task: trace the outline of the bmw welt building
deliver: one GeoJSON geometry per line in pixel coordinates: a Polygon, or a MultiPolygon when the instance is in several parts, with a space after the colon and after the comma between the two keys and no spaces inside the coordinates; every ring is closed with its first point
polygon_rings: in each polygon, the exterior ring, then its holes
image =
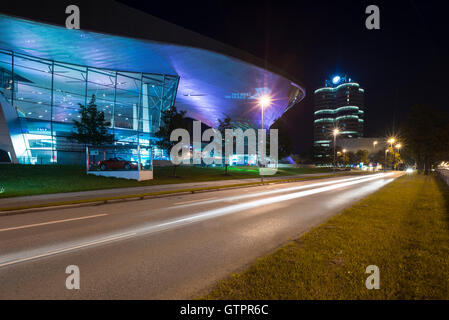
{"type": "MultiPolygon", "coordinates": [[[[0,9],[0,161],[10,161],[14,163],[41,163],[80,164],[84,157],[83,147],[67,138],[74,129],[73,123],[79,116],[79,104],[86,105],[92,95],[96,96],[97,108],[103,112],[117,143],[124,145],[129,144],[154,145],[154,134],[161,125],[161,112],[176,104],[177,108],[186,111],[188,117],[199,120],[212,127],[216,127],[219,119],[229,116],[239,126],[261,127],[260,110],[256,100],[260,95],[270,94],[273,104],[264,111],[264,127],[269,128],[273,121],[304,98],[305,90],[297,81],[254,56],[113,1],[38,1],[39,10],[21,1],[17,3],[10,2],[0,9]],[[66,24],[68,5],[76,5],[80,11],[80,29],[67,29],[66,24]]],[[[155,159],[162,151],[154,150],[155,159]]]]}

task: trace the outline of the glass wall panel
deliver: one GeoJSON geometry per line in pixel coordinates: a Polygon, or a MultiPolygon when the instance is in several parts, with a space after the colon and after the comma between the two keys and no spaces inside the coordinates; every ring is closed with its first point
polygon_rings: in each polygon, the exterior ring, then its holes
{"type": "MultiPolygon", "coordinates": [[[[105,113],[105,119],[110,125],[110,132],[115,135],[116,144],[121,145],[133,144],[154,145],[154,134],[159,128],[161,111],[171,107],[174,103],[179,78],[175,76],[127,72],[99,69],[51,61],[0,50],[0,91],[15,107],[19,119],[26,148],[26,152],[19,156],[22,163],[50,163],[83,164],[84,147],[67,138],[74,129],[73,121],[80,119],[80,105],[87,105],[95,94],[97,109],[105,113]]],[[[164,151],[156,152],[161,159],[164,151]]]]}
{"type": "Polygon", "coordinates": [[[51,89],[48,89],[36,86],[35,84],[31,84],[23,82],[17,82],[16,85],[17,91],[15,96],[14,105],[15,106],[19,116],[27,118],[47,120],[49,121],[51,118],[51,111],[52,93],[51,89]]]}
{"type": "Polygon", "coordinates": [[[85,103],[86,83],[87,71],[85,67],[80,67],[66,64],[56,63],[54,65],[54,81],[53,85],[54,89],[53,94],[53,107],[52,120],[59,122],[72,122],[75,120],[79,119],[79,106],[85,103]]]}
{"type": "Polygon", "coordinates": [[[11,53],[5,52],[0,50],[0,93],[3,94],[6,99],[11,102],[11,97],[13,89],[12,72],[12,57],[11,53]]]}
{"type": "Polygon", "coordinates": [[[47,61],[42,61],[32,58],[19,55],[14,55],[13,63],[14,65],[14,100],[13,102],[19,117],[34,119],[50,120],[51,115],[52,95],[52,63],[47,61]]]}
{"type": "Polygon", "coordinates": [[[139,132],[133,130],[119,129],[114,130],[115,138],[116,139],[118,144],[137,144],[138,142],[138,138],[139,132]]]}
{"type": "Polygon", "coordinates": [[[115,118],[114,124],[116,128],[124,128],[136,130],[141,130],[140,120],[141,118],[141,102],[140,104],[141,96],[140,92],[141,90],[141,73],[133,73],[119,72],[117,76],[116,105],[114,110],[115,118]]]}
{"type": "Polygon", "coordinates": [[[86,105],[90,102],[93,96],[95,96],[95,102],[99,111],[103,111],[105,115],[105,119],[111,126],[113,121],[113,113],[115,97],[116,83],[116,72],[112,71],[102,70],[90,68],[88,70],[87,95],[86,105]]]}
{"type": "Polygon", "coordinates": [[[160,115],[162,104],[163,88],[164,80],[164,76],[162,75],[145,74],[143,77],[143,85],[142,89],[143,97],[142,99],[146,116],[142,118],[148,121],[148,129],[142,131],[146,132],[151,132],[153,133],[158,130],[160,121],[160,115]]]}

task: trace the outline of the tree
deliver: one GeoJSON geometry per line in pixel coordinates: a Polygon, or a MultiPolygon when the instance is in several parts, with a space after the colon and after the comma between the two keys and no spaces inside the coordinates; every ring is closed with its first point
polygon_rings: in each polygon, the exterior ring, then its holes
{"type": "MultiPolygon", "coordinates": [[[[231,123],[231,119],[228,115],[226,118],[222,120],[218,119],[219,123],[217,130],[221,133],[223,141],[226,139],[225,134],[225,130],[228,129],[232,129],[233,127],[231,123]]],[[[225,164],[224,162],[225,168],[225,175],[229,175],[228,172],[228,159],[225,159],[225,164]]]]}
{"type": "Polygon", "coordinates": [[[80,108],[79,112],[80,116],[80,121],[75,120],[74,122],[75,130],[68,138],[76,141],[81,144],[95,146],[97,147],[106,144],[112,144],[114,141],[114,135],[108,133],[108,127],[110,123],[105,121],[105,116],[103,111],[98,111],[95,103],[96,99],[95,95],[93,95],[87,107],[79,103],[80,108]]]}
{"type": "Polygon", "coordinates": [[[277,129],[278,131],[278,156],[280,160],[289,156],[293,153],[294,149],[293,141],[292,141],[290,133],[288,129],[287,124],[284,118],[280,118],[276,119],[270,128],[271,129],[277,129]]]}
{"type": "Polygon", "coordinates": [[[354,152],[350,151],[346,152],[346,159],[348,163],[348,164],[352,165],[356,163],[356,156],[354,152]]]}
{"type": "MultiPolygon", "coordinates": [[[[178,143],[177,141],[170,141],[170,137],[172,132],[176,129],[188,129],[188,125],[186,123],[186,119],[185,117],[186,111],[178,111],[175,105],[161,113],[161,122],[162,124],[158,131],[155,133],[155,137],[159,139],[156,140],[156,144],[159,148],[170,152],[174,145],[178,143]]],[[[173,176],[176,177],[176,170],[178,165],[173,165],[173,176]]]]}
{"type": "Polygon", "coordinates": [[[440,161],[447,159],[449,155],[449,114],[444,112],[440,112],[426,106],[418,105],[413,107],[411,112],[405,124],[402,129],[405,140],[406,150],[407,155],[415,160],[419,171],[429,174],[433,165],[440,161]]]}
{"type": "Polygon", "coordinates": [[[358,150],[355,155],[356,155],[357,160],[359,163],[363,163],[367,164],[369,162],[368,158],[369,152],[368,150],[358,150]]]}
{"type": "Polygon", "coordinates": [[[392,169],[395,170],[401,162],[401,158],[400,154],[393,144],[393,147],[388,146],[388,155],[387,153],[388,163],[392,163],[392,169]]]}
{"type": "Polygon", "coordinates": [[[372,155],[371,160],[372,158],[372,162],[376,163],[380,163],[383,164],[384,162],[385,151],[384,150],[380,150],[378,151],[372,155]]]}

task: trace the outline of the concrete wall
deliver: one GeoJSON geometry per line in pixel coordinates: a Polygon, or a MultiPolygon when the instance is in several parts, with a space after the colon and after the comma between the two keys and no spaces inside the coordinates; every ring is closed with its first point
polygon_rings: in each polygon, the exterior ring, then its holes
{"type": "Polygon", "coordinates": [[[136,180],[140,181],[147,180],[152,180],[153,178],[153,171],[145,170],[141,170],[140,173],[137,169],[133,171],[89,171],[88,174],[96,175],[99,176],[112,177],[119,178],[136,180]]]}

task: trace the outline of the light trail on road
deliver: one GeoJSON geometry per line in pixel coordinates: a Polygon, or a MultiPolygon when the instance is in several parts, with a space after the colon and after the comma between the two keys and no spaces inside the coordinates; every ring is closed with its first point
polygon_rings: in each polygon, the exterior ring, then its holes
{"type": "Polygon", "coordinates": [[[336,184],[342,182],[358,180],[362,180],[372,178],[378,178],[386,175],[390,175],[391,173],[386,174],[382,173],[378,174],[366,176],[342,179],[316,183],[293,187],[283,188],[275,190],[261,192],[242,195],[223,198],[218,199],[196,200],[191,203],[187,202],[181,203],[175,203],[171,208],[178,208],[195,206],[219,202],[232,201],[240,200],[245,199],[262,196],[266,196],[272,194],[282,193],[292,191],[311,188],[328,185],[336,184]]]}
{"type": "Polygon", "coordinates": [[[136,235],[136,233],[123,233],[125,234],[120,234],[109,237],[104,238],[80,244],[51,251],[46,252],[31,256],[17,259],[6,262],[0,262],[0,268],[10,265],[28,261],[53,255],[84,248],[90,246],[101,244],[109,242],[115,241],[126,238],[129,238],[136,235]]]}
{"type": "MultiPolygon", "coordinates": [[[[313,188],[313,186],[317,186],[328,185],[312,189],[248,202],[205,211],[189,215],[179,218],[152,223],[143,227],[136,227],[125,230],[121,230],[121,232],[102,236],[101,238],[94,238],[87,241],[78,241],[71,243],[67,243],[58,248],[51,248],[46,247],[34,249],[32,252],[28,251],[0,256],[0,267],[3,267],[40,258],[46,257],[78,249],[81,249],[100,244],[104,244],[111,241],[116,241],[163,231],[214,218],[254,208],[304,197],[363,183],[381,178],[392,176],[392,173],[387,173],[360,178],[360,177],[341,180],[325,182],[297,187],[286,188],[279,190],[268,191],[269,194],[281,192],[293,191],[305,188],[313,188]]],[[[267,192],[259,192],[257,195],[262,196],[267,194],[267,192]]],[[[246,196],[236,196],[237,198],[246,196]]],[[[79,220],[81,218],[74,218],[79,220]]]]}

